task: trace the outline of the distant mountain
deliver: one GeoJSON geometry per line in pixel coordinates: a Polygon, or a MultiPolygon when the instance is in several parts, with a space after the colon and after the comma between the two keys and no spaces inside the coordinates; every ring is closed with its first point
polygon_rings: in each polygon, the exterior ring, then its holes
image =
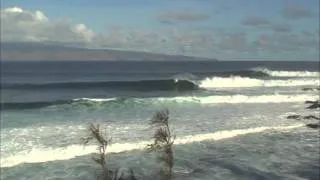
{"type": "Polygon", "coordinates": [[[178,55],[168,55],[155,53],[151,53],[130,51],[125,51],[105,49],[88,49],[84,48],[67,46],[51,44],[37,43],[1,43],[1,60],[19,61],[26,60],[42,60],[40,61],[49,60],[108,60],[112,61],[117,60],[133,60],[138,61],[149,60],[160,61],[164,60],[179,61],[183,60],[188,61],[197,61],[214,60],[216,59],[211,59],[178,55]]]}

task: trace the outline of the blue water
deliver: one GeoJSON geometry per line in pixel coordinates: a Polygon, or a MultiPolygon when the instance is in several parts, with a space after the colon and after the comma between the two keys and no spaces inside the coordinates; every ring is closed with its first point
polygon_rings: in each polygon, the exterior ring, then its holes
{"type": "Polygon", "coordinates": [[[114,140],[110,150],[109,161],[112,168],[125,166],[132,168],[140,179],[149,179],[154,176],[158,167],[154,155],[147,153],[144,148],[151,138],[153,132],[148,123],[153,113],[167,107],[170,112],[170,124],[177,137],[174,148],[175,156],[174,179],[319,179],[319,135],[317,130],[306,128],[304,124],[313,122],[309,120],[299,121],[285,118],[292,114],[319,114],[318,110],[307,110],[304,101],[319,99],[318,90],[303,91],[303,88],[319,88],[319,62],[313,62],[124,62],[88,62],[1,62],[1,179],[93,179],[99,168],[91,159],[91,154],[96,152],[94,144],[85,147],[80,144],[80,138],[86,136],[89,123],[100,123],[114,140]]]}

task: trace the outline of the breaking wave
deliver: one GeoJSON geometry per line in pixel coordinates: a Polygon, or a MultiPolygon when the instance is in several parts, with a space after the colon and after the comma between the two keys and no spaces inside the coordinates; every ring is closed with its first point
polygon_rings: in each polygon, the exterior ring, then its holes
{"type": "MultiPolygon", "coordinates": [[[[35,148],[31,150],[22,152],[17,154],[6,157],[1,157],[1,167],[10,167],[18,165],[24,163],[36,163],[52,161],[61,160],[66,160],[74,158],[78,156],[88,155],[97,151],[96,146],[92,146],[70,145],[70,146],[58,148],[35,148]]],[[[248,134],[265,132],[266,131],[286,131],[292,129],[298,128],[304,126],[304,124],[295,124],[297,125],[287,126],[259,127],[246,129],[228,130],[220,131],[213,133],[190,135],[179,138],[175,140],[175,144],[185,144],[204,141],[216,141],[248,134]]],[[[149,141],[142,141],[140,142],[116,143],[107,148],[109,153],[119,153],[127,151],[137,150],[141,150],[145,148],[147,144],[152,143],[149,141]]]]}
{"type": "Polygon", "coordinates": [[[318,77],[320,76],[320,72],[301,71],[278,71],[270,70],[266,68],[253,68],[252,70],[257,72],[261,72],[270,75],[268,76],[279,77],[318,77]]]}
{"type": "Polygon", "coordinates": [[[319,86],[320,82],[320,80],[318,79],[299,79],[277,80],[268,80],[254,79],[246,77],[235,76],[233,77],[218,77],[206,78],[199,83],[199,87],[208,89],[213,88],[239,88],[260,87],[280,87],[299,86],[303,86],[308,85],[319,86]]]}
{"type": "Polygon", "coordinates": [[[73,90],[86,89],[99,89],[110,90],[133,91],[186,91],[197,90],[200,88],[218,88],[253,87],[266,87],[289,86],[319,85],[319,78],[314,78],[319,76],[319,72],[297,71],[273,71],[261,68],[255,68],[254,70],[223,72],[215,72],[213,75],[207,74],[201,78],[189,73],[179,74],[168,79],[158,80],[121,81],[112,81],[90,82],[61,82],[38,84],[31,84],[33,83],[25,84],[5,83],[1,84],[1,89],[39,90],[58,90],[69,89],[73,90]],[[273,80],[257,79],[257,78],[266,76],[287,77],[296,77],[295,79],[277,80],[273,80]],[[303,79],[300,77],[306,77],[303,79]]]}
{"type": "Polygon", "coordinates": [[[60,83],[38,84],[2,84],[2,89],[24,89],[28,90],[49,89],[76,89],[74,90],[83,89],[93,89],[97,88],[104,89],[109,89],[127,91],[188,91],[200,89],[225,88],[239,88],[262,87],[279,87],[302,86],[310,85],[315,86],[320,86],[320,80],[315,78],[278,80],[269,80],[255,79],[247,77],[236,76],[226,77],[217,77],[215,76],[211,78],[208,77],[198,82],[184,79],[153,80],[131,81],[107,82],[82,82],[60,83]]]}

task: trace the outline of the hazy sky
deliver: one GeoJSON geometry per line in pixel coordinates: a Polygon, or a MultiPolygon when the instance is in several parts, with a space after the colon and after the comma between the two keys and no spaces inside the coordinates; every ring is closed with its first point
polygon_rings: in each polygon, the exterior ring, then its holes
{"type": "Polygon", "coordinates": [[[319,0],[160,0],[46,0],[1,0],[1,41],[6,42],[48,42],[60,44],[68,44],[93,48],[109,48],[152,52],[190,55],[223,59],[254,59],[287,60],[319,60],[319,0]]]}

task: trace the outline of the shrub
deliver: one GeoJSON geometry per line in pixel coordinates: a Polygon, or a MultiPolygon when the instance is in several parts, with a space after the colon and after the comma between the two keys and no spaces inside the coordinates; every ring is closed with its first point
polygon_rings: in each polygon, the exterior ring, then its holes
{"type": "Polygon", "coordinates": [[[160,171],[161,179],[164,180],[169,180],[172,178],[173,158],[174,160],[172,146],[173,146],[175,137],[173,136],[169,126],[169,112],[167,109],[155,113],[152,119],[151,118],[151,123],[152,127],[156,128],[155,132],[153,136],[154,141],[153,143],[148,145],[147,148],[149,152],[155,152],[159,153],[158,156],[158,161],[164,165],[160,171]]]}
{"type": "Polygon", "coordinates": [[[100,124],[96,125],[90,124],[89,128],[89,132],[90,132],[89,136],[81,139],[83,144],[86,145],[91,141],[93,141],[94,140],[98,147],[97,146],[98,153],[97,155],[92,157],[94,161],[102,167],[103,171],[103,179],[106,180],[111,180],[113,175],[113,171],[108,168],[106,158],[107,152],[107,148],[111,143],[111,138],[108,138],[104,136],[100,128],[100,124]]]}

